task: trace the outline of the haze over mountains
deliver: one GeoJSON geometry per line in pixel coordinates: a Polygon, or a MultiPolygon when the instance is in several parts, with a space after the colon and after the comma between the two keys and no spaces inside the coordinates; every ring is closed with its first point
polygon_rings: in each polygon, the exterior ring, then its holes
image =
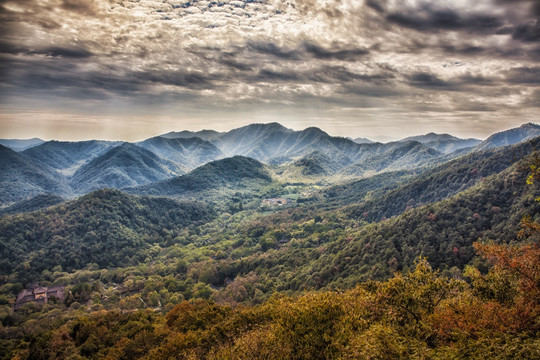
{"type": "Polygon", "coordinates": [[[242,178],[249,179],[263,167],[265,176],[253,176],[259,179],[267,177],[292,181],[298,176],[315,181],[325,180],[332,183],[374,175],[382,172],[406,170],[411,171],[420,168],[432,167],[468,153],[517,143],[540,135],[540,125],[528,124],[493,135],[483,142],[475,139],[460,139],[447,134],[429,134],[406,138],[398,142],[382,143],[361,141],[331,136],[317,128],[309,128],[299,131],[288,129],[277,123],[250,125],[222,133],[210,130],[173,132],[132,144],[128,143],[95,140],[75,142],[50,141],[42,143],[38,140],[23,141],[3,140],[3,143],[25,150],[18,152],[2,146],[2,194],[0,204],[4,207],[40,194],[53,194],[68,198],[102,188],[132,188],[131,192],[150,194],[183,196],[181,192],[191,193],[188,189],[225,186],[223,182],[241,183],[242,178]],[[232,165],[241,158],[220,163],[220,160],[238,155],[258,161],[232,165]],[[226,170],[231,165],[231,174],[243,167],[252,167],[248,172],[229,176],[226,170]],[[211,169],[222,173],[214,176],[211,169]],[[217,160],[214,166],[203,167],[217,160]],[[190,172],[189,176],[176,178],[190,172]]]}

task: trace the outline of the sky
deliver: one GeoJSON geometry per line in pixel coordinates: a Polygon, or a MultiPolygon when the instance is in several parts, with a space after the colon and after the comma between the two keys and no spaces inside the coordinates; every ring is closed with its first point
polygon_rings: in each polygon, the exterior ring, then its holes
{"type": "Polygon", "coordinates": [[[224,131],[252,123],[276,122],[297,130],[316,125],[332,135],[367,138],[382,141],[430,132],[447,133],[462,137],[486,138],[490,134],[529,122],[538,122],[540,111],[540,0],[292,0],[288,1],[270,0],[0,0],[0,138],[40,138],[65,140],[104,139],[139,140],[170,131],[211,129],[224,131]]]}

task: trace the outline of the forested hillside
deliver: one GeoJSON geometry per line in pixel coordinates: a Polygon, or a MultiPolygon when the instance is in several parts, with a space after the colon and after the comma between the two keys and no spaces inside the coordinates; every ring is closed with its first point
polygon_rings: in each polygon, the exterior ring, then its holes
{"type": "Polygon", "coordinates": [[[257,191],[259,187],[269,184],[272,180],[269,172],[263,164],[253,159],[241,156],[235,156],[235,157],[214,161],[198,168],[185,175],[143,186],[127,189],[127,192],[144,195],[163,195],[182,197],[196,197],[200,196],[204,197],[204,192],[211,190],[216,190],[222,193],[228,189],[236,190],[251,189],[257,191]]]}
{"type": "Polygon", "coordinates": [[[0,273],[11,274],[15,282],[27,283],[39,278],[42,271],[59,267],[68,272],[84,268],[90,264],[97,264],[98,268],[117,267],[136,265],[147,257],[152,246],[167,241],[166,233],[171,236],[190,226],[195,226],[210,221],[214,214],[206,204],[190,202],[178,202],[174,200],[162,198],[143,198],[132,196],[113,190],[100,190],[73,201],[45,210],[22,215],[6,216],[0,219],[0,273]]]}
{"type": "MultiPolygon", "coordinates": [[[[219,154],[210,142],[187,137],[193,133],[170,134],[171,138],[156,138],[146,144],[151,151],[130,143],[112,148],[79,167],[71,178],[25,155],[3,147],[4,184],[19,185],[26,198],[1,210],[0,224],[0,359],[169,359],[173,358],[218,359],[476,358],[535,358],[538,354],[540,231],[540,160],[536,151],[539,138],[506,147],[465,149],[446,155],[418,142],[356,144],[367,149],[354,165],[344,151],[331,150],[336,140],[314,128],[298,133],[275,125],[249,127],[229,133],[204,132],[210,141],[239,139],[240,134],[253,131],[261,138],[279,140],[278,134],[304,139],[299,157],[267,164],[246,156],[235,156],[206,163],[184,175],[155,181],[172,169],[183,155],[192,160],[210,150],[219,154]],[[32,301],[19,305],[16,295],[32,284],[61,287],[66,295],[43,304],[32,301]],[[50,193],[37,196],[32,185],[47,189],[50,180],[50,189],[69,184],[80,193],[112,183],[119,188],[145,181],[150,183],[118,190],[104,188],[71,200],[50,193]],[[342,170],[356,168],[376,175],[350,179],[342,170]],[[316,137],[324,140],[319,150],[302,153],[316,137]],[[159,156],[168,153],[178,156],[175,163],[159,156]]],[[[429,134],[421,141],[457,141],[429,134]]],[[[265,152],[264,143],[257,149],[254,141],[245,148],[265,152]]]]}
{"type": "MultiPolygon", "coordinates": [[[[490,175],[497,174],[526,156],[532,153],[540,142],[540,138],[535,138],[531,142],[475,153],[453,160],[427,171],[421,173],[415,178],[409,182],[384,192],[380,191],[366,201],[355,206],[354,210],[357,215],[362,215],[367,221],[377,221],[394,216],[414,207],[435,202],[463,191],[480,182],[490,175]]],[[[360,202],[364,199],[358,197],[362,192],[350,193],[345,186],[345,194],[341,193],[340,196],[360,202]]],[[[330,194],[337,192],[331,188],[330,194]]],[[[333,198],[329,196],[329,201],[333,198]]]]}

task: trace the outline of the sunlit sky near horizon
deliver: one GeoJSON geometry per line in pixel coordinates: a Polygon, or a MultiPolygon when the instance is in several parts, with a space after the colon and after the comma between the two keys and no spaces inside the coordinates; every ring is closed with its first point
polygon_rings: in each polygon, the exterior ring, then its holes
{"type": "Polygon", "coordinates": [[[484,138],[495,132],[518,126],[527,122],[538,122],[540,111],[540,2],[535,0],[453,0],[443,1],[407,0],[200,0],[0,0],[0,138],[32,138],[70,140],[99,139],[139,140],[170,131],[211,129],[224,131],[252,123],[278,122],[295,130],[316,126],[333,135],[388,141],[429,132],[446,133],[461,137],[484,138]]]}

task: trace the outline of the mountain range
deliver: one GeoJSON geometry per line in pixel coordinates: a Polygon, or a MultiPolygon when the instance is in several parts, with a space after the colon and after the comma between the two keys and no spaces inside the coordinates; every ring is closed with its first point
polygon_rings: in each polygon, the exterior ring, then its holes
{"type": "Polygon", "coordinates": [[[23,151],[17,152],[3,146],[1,187],[0,206],[5,207],[40,194],[54,194],[68,199],[101,188],[129,188],[138,193],[181,196],[181,189],[203,188],[210,185],[208,178],[218,188],[229,178],[222,166],[203,167],[207,164],[236,156],[242,156],[257,160],[257,164],[244,162],[244,166],[252,166],[253,173],[257,172],[258,166],[267,166],[265,172],[269,177],[284,181],[295,181],[299,179],[315,182],[322,180],[332,183],[363,178],[390,171],[411,171],[422,168],[427,169],[473,152],[521,142],[540,134],[540,125],[528,124],[492,135],[484,142],[474,139],[460,139],[447,134],[426,134],[388,143],[367,142],[332,136],[314,126],[300,131],[291,130],[277,123],[249,125],[223,133],[210,130],[173,132],[134,143],[94,140],[77,142],[29,140],[2,140],[23,151]],[[221,173],[216,176],[210,174],[209,168],[221,173]],[[186,173],[190,176],[176,178],[186,173]]]}

